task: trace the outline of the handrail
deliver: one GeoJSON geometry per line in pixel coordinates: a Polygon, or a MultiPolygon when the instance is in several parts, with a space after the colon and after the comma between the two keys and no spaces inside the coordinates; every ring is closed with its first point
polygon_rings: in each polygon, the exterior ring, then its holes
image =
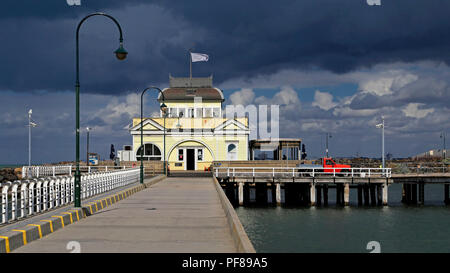
{"type": "Polygon", "coordinates": [[[215,176],[217,177],[221,176],[232,177],[242,176],[253,177],[264,175],[274,177],[297,177],[308,176],[312,177],[326,175],[334,177],[340,175],[352,177],[391,177],[392,173],[392,168],[344,168],[308,167],[215,167],[215,176]]]}
{"type": "MultiPolygon", "coordinates": [[[[74,176],[70,175],[53,177],[36,178],[25,180],[8,181],[0,184],[0,191],[1,197],[0,208],[0,224],[4,224],[42,212],[63,206],[74,202],[74,176]]],[[[118,170],[83,174],[81,182],[82,186],[82,199],[103,193],[139,181],[139,168],[131,168],[133,169],[118,170]]]]}
{"type": "MultiPolygon", "coordinates": [[[[76,166],[70,165],[57,165],[53,166],[22,166],[22,178],[35,178],[52,176],[54,177],[58,175],[71,175],[76,166]]],[[[126,170],[124,169],[129,169],[132,167],[122,166],[110,166],[104,165],[106,166],[80,166],[80,171],[90,173],[97,172],[102,170],[106,172],[113,169],[114,170],[121,169],[126,170]]]]}

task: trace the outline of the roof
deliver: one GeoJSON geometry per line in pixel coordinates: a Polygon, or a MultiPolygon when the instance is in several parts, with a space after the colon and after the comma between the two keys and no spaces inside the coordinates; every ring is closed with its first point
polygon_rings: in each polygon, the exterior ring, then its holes
{"type": "MultiPolygon", "coordinates": [[[[162,91],[164,95],[164,101],[179,100],[194,100],[194,97],[200,97],[204,100],[215,100],[224,101],[224,97],[222,92],[220,89],[212,87],[206,88],[182,88],[178,87],[172,88],[166,88],[162,91]]],[[[161,94],[158,95],[158,100],[162,102],[161,94]]]]}
{"type": "MultiPolygon", "coordinates": [[[[213,87],[212,82],[213,76],[201,78],[176,78],[169,75],[169,88],[165,88],[162,92],[164,93],[164,101],[183,100],[194,100],[194,97],[200,97],[204,100],[224,101],[223,93],[220,89],[213,87]]],[[[161,93],[158,96],[158,101],[162,102],[161,93]]]]}

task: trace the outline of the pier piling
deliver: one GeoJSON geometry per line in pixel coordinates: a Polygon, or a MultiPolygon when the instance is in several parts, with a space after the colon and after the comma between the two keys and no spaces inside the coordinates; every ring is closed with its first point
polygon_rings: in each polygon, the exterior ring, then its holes
{"type": "Polygon", "coordinates": [[[424,183],[419,183],[419,204],[422,205],[424,204],[424,183]]]}
{"type": "Polygon", "coordinates": [[[344,205],[347,206],[349,205],[349,199],[350,191],[350,187],[349,183],[345,183],[344,188],[344,205]]]}
{"type": "Polygon", "coordinates": [[[311,206],[315,206],[316,202],[316,187],[314,183],[311,183],[309,189],[310,187],[310,195],[309,193],[310,204],[311,206]]]}
{"type": "Polygon", "coordinates": [[[385,207],[388,203],[388,185],[389,184],[385,183],[383,185],[383,204],[385,207]]]}
{"type": "Polygon", "coordinates": [[[281,187],[280,183],[276,183],[276,195],[275,193],[276,198],[276,202],[277,206],[280,206],[281,204],[281,187]]]}
{"type": "Polygon", "coordinates": [[[377,205],[380,206],[383,204],[382,197],[382,186],[381,184],[377,184],[376,186],[377,198],[377,205]]]}
{"type": "Polygon", "coordinates": [[[363,186],[364,198],[364,206],[369,206],[370,202],[369,197],[369,186],[370,185],[366,184],[363,186]]]}
{"type": "Polygon", "coordinates": [[[450,186],[449,184],[445,184],[444,187],[444,201],[446,205],[449,205],[450,204],[449,193],[449,186],[450,186]]]}
{"type": "Polygon", "coordinates": [[[244,183],[242,182],[240,182],[238,186],[238,195],[239,205],[242,206],[244,205],[244,183]]]}
{"type": "Polygon", "coordinates": [[[322,204],[322,195],[321,193],[322,189],[322,185],[316,185],[316,206],[321,206],[322,204]]]}
{"type": "Polygon", "coordinates": [[[362,188],[363,190],[362,185],[358,184],[357,188],[357,192],[358,206],[362,206],[363,205],[363,201],[362,188]]]}
{"type": "Polygon", "coordinates": [[[417,204],[417,184],[413,184],[411,185],[412,189],[412,202],[413,204],[417,204]]]}
{"type": "Polygon", "coordinates": [[[323,186],[323,202],[324,206],[328,206],[328,186],[329,185],[325,184],[323,186]]]}
{"type": "Polygon", "coordinates": [[[372,206],[376,206],[376,185],[374,184],[370,184],[370,194],[371,204],[372,206]]]}

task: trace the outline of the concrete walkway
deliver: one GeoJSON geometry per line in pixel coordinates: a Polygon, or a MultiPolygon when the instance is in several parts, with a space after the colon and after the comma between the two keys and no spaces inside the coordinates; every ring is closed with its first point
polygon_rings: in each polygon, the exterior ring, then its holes
{"type": "Polygon", "coordinates": [[[71,241],[79,241],[81,253],[96,252],[158,252],[162,253],[185,252],[236,252],[236,250],[226,216],[211,178],[192,178],[179,177],[175,178],[168,178],[117,203],[100,211],[94,215],[68,226],[45,237],[15,250],[14,252],[62,252],[68,253],[67,244],[71,241]]]}

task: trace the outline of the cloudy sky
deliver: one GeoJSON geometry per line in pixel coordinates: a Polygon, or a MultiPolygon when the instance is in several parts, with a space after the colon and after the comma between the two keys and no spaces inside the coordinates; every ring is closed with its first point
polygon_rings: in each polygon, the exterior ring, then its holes
{"type": "MultiPolygon", "coordinates": [[[[193,76],[214,75],[214,84],[223,90],[228,104],[280,105],[280,137],[303,137],[309,156],[316,157],[323,155],[326,131],[331,133],[330,152],[333,156],[380,156],[381,134],[375,126],[384,114],[386,121],[386,151],[397,157],[411,156],[428,150],[443,147],[439,132],[448,130],[450,123],[450,19],[450,0],[382,0],[382,6],[368,6],[365,0],[310,0],[258,1],[206,1],[81,0],[81,6],[69,6],[65,0],[3,0],[0,12],[0,48],[3,53],[0,69],[0,164],[27,162],[28,135],[26,126],[28,109],[33,108],[33,119],[40,125],[33,130],[33,161],[37,163],[74,160],[75,94],[75,29],[82,17],[94,11],[103,11],[115,17],[121,24],[129,57],[124,61],[117,61],[112,53],[118,46],[118,30],[110,20],[99,16],[91,18],[83,24],[80,35],[81,105],[81,126],[92,126],[91,149],[107,158],[111,143],[118,148],[132,141],[125,127],[139,112],[139,92],[149,84],[167,87],[169,73],[175,76],[187,76],[189,72],[188,48],[210,55],[209,62],[193,64],[193,76]]],[[[156,110],[155,93],[147,95],[147,116],[156,110]]],[[[85,153],[85,131],[82,131],[81,154],[85,153]]]]}

